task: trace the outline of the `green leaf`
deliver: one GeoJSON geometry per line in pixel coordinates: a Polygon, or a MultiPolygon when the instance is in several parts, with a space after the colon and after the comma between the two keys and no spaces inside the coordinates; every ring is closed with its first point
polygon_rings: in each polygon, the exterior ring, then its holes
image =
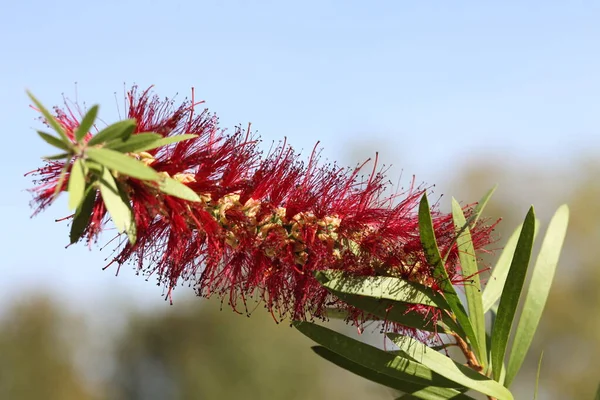
{"type": "Polygon", "coordinates": [[[396,301],[414,304],[422,304],[437,307],[443,309],[449,309],[449,306],[443,297],[430,288],[420,284],[393,277],[375,276],[355,276],[346,274],[342,271],[333,271],[320,271],[315,274],[315,278],[325,287],[335,292],[396,301]]]}
{"type": "Polygon", "coordinates": [[[491,197],[497,188],[498,185],[496,185],[490,189],[479,201],[476,206],[474,210],[474,217],[473,221],[469,224],[471,228],[474,227],[482,214],[485,208],[491,197]]]}
{"type": "Polygon", "coordinates": [[[70,158],[66,160],[64,165],[60,173],[58,181],[53,194],[52,197],[53,200],[57,198],[61,191],[62,191],[67,174],[67,172],[71,164],[71,160],[70,158]]]}
{"type": "Polygon", "coordinates": [[[69,199],[69,209],[77,209],[81,202],[84,196],[84,192],[86,183],[86,177],[85,166],[82,159],[78,158],[74,162],[70,173],[68,185],[69,199]]]}
{"type": "Polygon", "coordinates": [[[70,155],[70,153],[60,153],[62,154],[58,154],[50,156],[44,156],[43,159],[54,161],[64,159],[69,157],[70,155]]]}
{"type": "Polygon", "coordinates": [[[501,295],[515,250],[522,228],[522,223],[514,231],[509,238],[487,282],[482,295],[484,313],[487,313],[493,305],[497,302],[501,295]]]}
{"type": "Polygon", "coordinates": [[[77,142],[81,142],[82,140],[89,131],[93,125],[98,113],[99,106],[94,105],[85,115],[82,119],[79,125],[74,134],[75,138],[77,142]]]}
{"type": "Polygon", "coordinates": [[[594,400],[600,400],[600,384],[599,384],[595,395],[594,400]]]}
{"type": "Polygon", "coordinates": [[[74,145],[73,144],[60,124],[55,118],[33,95],[33,94],[28,91],[27,90],[27,94],[44,117],[49,125],[58,133],[64,144],[70,148],[74,145]]]}
{"type": "Polygon", "coordinates": [[[433,351],[422,343],[410,337],[396,334],[388,334],[388,336],[401,350],[405,352],[406,356],[448,379],[461,385],[500,400],[512,400],[513,397],[509,390],[497,382],[483,375],[466,366],[456,362],[443,354],[433,351]]]}
{"type": "Polygon", "coordinates": [[[409,310],[410,304],[388,300],[348,294],[328,289],[334,295],[344,302],[357,308],[384,321],[395,322],[404,326],[431,332],[444,332],[448,330],[455,332],[464,334],[461,329],[447,314],[440,310],[442,317],[441,321],[436,325],[428,318],[419,313],[409,310]]]}
{"type": "MultiPolygon", "coordinates": [[[[501,297],[496,320],[492,332],[492,344],[491,353],[493,366],[497,366],[502,365],[504,358],[516,310],[518,305],[530,258],[534,239],[535,225],[535,215],[533,207],[531,207],[525,219],[508,274],[501,297]]],[[[494,379],[499,380],[501,371],[499,368],[493,367],[494,379]]]]}
{"type": "Polygon", "coordinates": [[[422,399],[435,400],[458,399],[474,399],[474,398],[459,392],[457,395],[452,395],[452,397],[447,397],[444,395],[440,395],[435,392],[429,390],[432,388],[437,389],[433,387],[428,387],[416,392],[409,394],[405,394],[395,399],[396,400],[407,400],[422,399]]]}
{"type": "MultiPolygon", "coordinates": [[[[483,292],[483,307],[484,313],[487,313],[491,308],[499,299],[502,293],[516,247],[522,228],[522,223],[514,231],[509,238],[488,280],[483,292]]],[[[536,223],[534,235],[534,242],[537,234],[539,223],[536,219],[536,223]]]]}
{"type": "Polygon", "coordinates": [[[176,143],[192,139],[198,137],[198,135],[192,134],[183,134],[181,135],[177,135],[173,136],[165,137],[156,142],[152,144],[152,147],[148,147],[140,151],[146,151],[176,143]]]}
{"type": "Polygon", "coordinates": [[[120,190],[108,168],[104,168],[104,172],[100,181],[100,191],[105,205],[119,233],[125,232],[128,236],[131,244],[135,243],[136,238],[135,221],[128,201],[124,192],[120,190]]]}
{"type": "Polygon", "coordinates": [[[104,173],[104,169],[105,169],[103,165],[94,161],[90,159],[86,159],[86,166],[89,171],[94,174],[99,178],[101,178],[104,173]]]}
{"type": "MultiPolygon", "coordinates": [[[[336,290],[328,285],[324,285],[328,291],[347,304],[351,305],[381,320],[399,323],[404,326],[431,332],[446,331],[452,331],[464,335],[463,331],[442,309],[438,310],[441,315],[441,319],[435,324],[428,318],[417,312],[410,310],[411,303],[402,302],[374,297],[358,295],[336,290]]],[[[317,271],[316,278],[320,281],[329,282],[326,274],[317,271]]],[[[447,308],[447,304],[438,294],[436,301],[447,308]]],[[[335,272],[329,271],[327,273],[332,272],[335,277],[335,272]]]]}
{"type": "Polygon", "coordinates": [[[365,368],[381,373],[395,379],[427,386],[435,386],[449,388],[459,388],[462,386],[443,377],[417,362],[403,357],[394,355],[341,334],[329,329],[310,322],[300,321],[294,321],[293,326],[305,335],[319,344],[347,359],[361,365],[365,368]]]}
{"type": "Polygon", "coordinates": [[[536,376],[535,386],[534,391],[534,395],[533,400],[536,400],[538,396],[539,382],[539,381],[541,370],[543,355],[543,351],[542,351],[539,358],[537,371],[536,376]]]}
{"type": "Polygon", "coordinates": [[[443,258],[443,263],[445,264],[453,246],[461,235],[463,234],[464,230],[470,227],[473,228],[476,224],[489,200],[496,189],[497,185],[496,185],[485,194],[480,200],[475,208],[473,213],[469,217],[463,227],[458,231],[456,236],[448,247],[448,250],[446,254],[443,258]]]}
{"type": "Polygon", "coordinates": [[[132,157],[123,154],[113,150],[101,148],[88,148],[86,151],[87,156],[91,159],[101,164],[122,174],[143,180],[151,180],[158,181],[162,177],[150,167],[132,157]]]}
{"type": "Polygon", "coordinates": [[[404,390],[404,395],[395,400],[410,400],[414,399],[437,400],[457,399],[462,400],[474,400],[474,398],[463,393],[457,390],[445,388],[440,388],[432,386],[428,386],[426,387],[422,387],[422,389],[411,392],[404,390]]]}
{"type": "MultiPolygon", "coordinates": [[[[491,359],[491,335],[486,333],[486,341],[488,349],[488,358],[490,361],[487,368],[486,375],[489,376],[491,371],[495,368],[492,364],[491,359]]],[[[496,320],[498,306],[496,303],[489,309],[490,319],[490,330],[493,331],[496,320]]],[[[500,367],[501,371],[500,376],[499,383],[503,384],[505,379],[506,371],[505,362],[500,367]]]]}
{"type": "Polygon", "coordinates": [[[127,119],[110,125],[92,137],[88,142],[88,146],[93,146],[119,138],[124,139],[128,138],[135,129],[136,125],[136,119],[127,119]]]}
{"type": "Polygon", "coordinates": [[[70,236],[70,244],[76,243],[80,239],[88,225],[91,217],[96,198],[97,190],[95,185],[89,184],[86,188],[83,201],[79,206],[75,212],[71,227],[70,236]]]}
{"type": "Polygon", "coordinates": [[[162,138],[161,134],[154,133],[137,133],[139,134],[132,135],[126,140],[119,138],[110,141],[105,144],[105,148],[108,148],[122,153],[133,152],[140,152],[149,147],[153,143],[154,143],[162,138]]]}
{"type": "Polygon", "coordinates": [[[479,354],[483,357],[479,359],[484,367],[487,363],[485,355],[487,354],[486,345],[485,316],[483,310],[482,295],[479,274],[475,252],[469,228],[461,207],[453,197],[452,202],[452,212],[455,229],[458,236],[457,243],[463,276],[471,281],[464,285],[465,294],[469,312],[469,317],[475,333],[479,347],[479,354]]]}
{"type": "MultiPolygon", "coordinates": [[[[125,150],[125,151],[120,148],[119,151],[126,152],[139,152],[152,150],[161,147],[176,143],[194,138],[198,136],[194,134],[185,134],[166,137],[163,137],[158,134],[152,133],[144,133],[147,134],[157,135],[161,138],[152,142],[148,142],[143,145],[140,143],[135,149],[131,150],[125,150]]],[[[142,134],[138,134],[133,136],[128,140],[130,140],[137,136],[142,134]]]]}
{"type": "Polygon", "coordinates": [[[333,307],[327,307],[326,309],[325,316],[329,319],[345,320],[351,315],[345,310],[333,307]]]}
{"type": "Polygon", "coordinates": [[[555,213],[550,223],[534,267],[531,281],[526,296],[522,312],[515,333],[512,347],[508,362],[505,385],[509,387],[519,370],[531,345],[549,294],[566,234],[569,218],[569,208],[564,204],[555,213]]]}
{"type": "Polygon", "coordinates": [[[371,381],[406,393],[412,393],[416,398],[433,400],[452,399],[472,399],[471,397],[464,395],[458,390],[453,389],[420,385],[395,379],[386,375],[370,369],[363,366],[358,363],[351,361],[322,346],[313,346],[311,349],[318,355],[331,362],[339,367],[371,381]]]}
{"type": "Polygon", "coordinates": [[[434,267],[433,276],[439,284],[458,322],[464,331],[471,344],[476,356],[480,360],[484,359],[479,352],[480,347],[477,341],[477,337],[466,312],[449,278],[440,254],[435,236],[429,205],[426,192],[420,201],[419,210],[419,227],[421,242],[423,246],[426,258],[429,264],[434,267]]]}
{"type": "Polygon", "coordinates": [[[193,202],[197,202],[201,201],[200,197],[194,191],[184,184],[177,180],[169,177],[164,177],[160,182],[159,187],[162,192],[169,195],[193,202]]]}
{"type": "Polygon", "coordinates": [[[42,131],[37,131],[38,135],[45,141],[49,144],[62,150],[64,150],[70,152],[71,150],[71,146],[66,144],[60,139],[52,135],[42,131]]]}

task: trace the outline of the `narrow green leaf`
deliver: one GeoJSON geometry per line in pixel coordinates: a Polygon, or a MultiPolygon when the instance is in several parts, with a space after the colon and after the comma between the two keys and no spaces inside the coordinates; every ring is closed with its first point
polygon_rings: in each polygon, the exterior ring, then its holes
{"type": "MultiPolygon", "coordinates": [[[[504,358],[515,314],[519,301],[524,281],[526,276],[534,239],[535,225],[535,215],[533,207],[531,207],[525,219],[508,274],[500,300],[497,316],[492,333],[492,346],[491,350],[492,360],[492,365],[497,366],[502,365],[504,358]]],[[[493,369],[494,379],[499,380],[501,371],[498,367],[493,369]]]]}
{"type": "MultiPolygon", "coordinates": [[[[516,247],[522,228],[522,223],[514,231],[509,238],[485,286],[483,293],[483,307],[484,313],[487,313],[491,308],[499,299],[502,293],[516,247]]],[[[536,223],[534,235],[534,242],[537,235],[539,223],[536,219],[536,223]]]]}
{"type": "Polygon", "coordinates": [[[75,138],[77,142],[81,142],[82,140],[89,131],[93,125],[98,113],[99,106],[94,105],[85,115],[82,119],[74,134],[75,138]]]}
{"type": "MultiPolygon", "coordinates": [[[[446,301],[439,295],[434,295],[432,291],[428,293],[429,288],[413,283],[408,283],[402,287],[410,288],[415,295],[414,297],[406,296],[410,301],[406,302],[391,300],[394,296],[385,294],[377,289],[376,285],[382,283],[376,277],[373,282],[370,277],[345,277],[336,271],[320,271],[315,274],[316,279],[331,293],[344,302],[382,320],[398,323],[407,327],[433,332],[440,332],[452,331],[464,335],[462,330],[449,315],[442,310],[450,309],[446,301]],[[442,307],[438,310],[441,318],[436,324],[421,314],[410,310],[411,304],[424,304],[434,307],[442,307]],[[423,303],[414,302],[419,296],[416,292],[423,288],[423,303]],[[371,289],[370,284],[374,290],[375,296],[366,295],[371,289]],[[352,281],[357,282],[356,287],[352,288],[353,284],[347,285],[352,281]],[[338,286],[348,291],[338,290],[338,286]],[[363,278],[365,282],[359,283],[363,278]],[[337,280],[341,278],[346,280],[337,280]],[[337,285],[339,281],[341,286],[337,285]],[[354,294],[361,293],[365,295],[354,294]]],[[[396,298],[402,298],[397,292],[396,298]]],[[[398,280],[403,283],[406,281],[398,280]]]]}
{"type": "Polygon", "coordinates": [[[80,239],[88,225],[93,209],[96,198],[97,192],[95,185],[89,184],[86,188],[83,201],[77,209],[72,222],[70,234],[70,244],[76,243],[80,239]]]}
{"type": "Polygon", "coordinates": [[[192,134],[183,134],[181,135],[177,135],[173,136],[165,137],[161,139],[152,145],[152,147],[147,147],[149,148],[144,149],[144,151],[150,150],[156,148],[165,146],[183,141],[189,140],[198,137],[198,135],[192,134]]]}
{"type": "MultiPolygon", "coordinates": [[[[484,370],[483,373],[489,376],[491,371],[493,367],[491,364],[491,335],[486,331],[486,345],[487,349],[486,356],[488,360],[488,364],[484,370]]],[[[497,312],[497,307],[491,309],[489,313],[490,317],[490,332],[493,328],[495,323],[497,312]]]]}
{"type": "Polygon", "coordinates": [[[305,335],[319,344],[347,359],[361,365],[366,368],[386,375],[392,378],[423,385],[450,388],[458,388],[462,386],[443,377],[415,361],[388,353],[382,350],[313,323],[304,321],[294,321],[293,326],[305,335]]]}
{"type": "Polygon", "coordinates": [[[349,360],[326,348],[321,346],[313,346],[311,349],[318,355],[341,368],[353,373],[368,380],[405,393],[412,393],[416,398],[432,400],[455,399],[472,399],[471,397],[464,395],[459,391],[454,389],[419,385],[409,382],[399,380],[365,367],[358,363],[349,360]]]}
{"type": "Polygon", "coordinates": [[[64,144],[70,148],[73,144],[66,134],[66,133],[60,124],[55,118],[28,90],[27,93],[30,98],[41,113],[49,125],[58,133],[64,144]]]}
{"type": "Polygon", "coordinates": [[[199,135],[191,134],[181,134],[183,135],[178,135],[166,137],[160,139],[152,143],[150,143],[145,146],[139,148],[135,150],[137,152],[153,150],[154,149],[187,140],[197,137],[199,135]]]}
{"type": "Polygon", "coordinates": [[[531,281],[526,295],[522,313],[515,332],[513,343],[507,366],[507,371],[505,385],[509,387],[519,370],[531,345],[549,294],[566,234],[569,218],[569,208],[564,204],[556,212],[551,220],[534,267],[531,281]]]}
{"type": "Polygon", "coordinates": [[[69,157],[71,155],[68,153],[60,153],[62,154],[58,154],[50,156],[44,156],[43,159],[54,161],[64,159],[69,157]]]}
{"type": "Polygon", "coordinates": [[[474,215],[475,217],[473,221],[469,223],[470,228],[474,227],[481,216],[485,208],[491,197],[497,188],[498,185],[496,185],[490,189],[479,201],[476,206],[474,210],[474,215]]]}
{"type": "Polygon", "coordinates": [[[469,312],[469,317],[477,338],[477,342],[479,346],[479,353],[482,357],[480,361],[484,367],[487,363],[485,355],[487,354],[486,347],[485,314],[484,316],[483,308],[481,288],[477,263],[474,246],[472,242],[471,234],[461,207],[453,197],[452,202],[452,212],[455,229],[459,236],[457,242],[463,277],[470,279],[464,286],[465,294],[469,312]]]}
{"type": "Polygon", "coordinates": [[[444,388],[440,388],[432,386],[428,386],[426,387],[422,387],[421,389],[412,391],[404,390],[404,395],[396,399],[397,400],[401,399],[404,400],[420,399],[431,400],[446,400],[451,399],[470,400],[468,399],[474,400],[474,398],[458,391],[453,389],[444,388]]]}
{"type": "Polygon", "coordinates": [[[69,151],[67,152],[71,151],[71,146],[70,146],[66,144],[60,139],[52,135],[42,131],[37,131],[38,135],[45,141],[49,144],[62,150],[69,151]]]}
{"type": "Polygon", "coordinates": [[[104,172],[104,166],[90,159],[86,159],[86,166],[90,172],[96,176],[99,179],[103,176],[104,172]]]}
{"type": "Polygon", "coordinates": [[[443,318],[436,325],[432,321],[421,314],[410,310],[411,304],[382,299],[349,294],[333,290],[328,288],[328,290],[342,301],[359,309],[381,320],[399,323],[404,326],[431,332],[444,332],[448,330],[464,335],[462,330],[445,312],[439,310],[443,318]]]}
{"type": "Polygon", "coordinates": [[[315,278],[325,287],[334,291],[353,295],[357,295],[379,299],[384,299],[413,304],[420,304],[437,307],[443,309],[449,309],[449,306],[443,297],[430,288],[420,284],[393,277],[375,276],[355,276],[346,274],[342,271],[333,271],[320,271],[315,274],[315,278]]]}
{"type": "Polygon", "coordinates": [[[474,331],[468,316],[449,278],[440,254],[435,236],[429,205],[426,194],[424,194],[420,202],[419,209],[419,226],[420,236],[426,258],[429,264],[434,267],[433,276],[439,284],[458,322],[464,331],[478,359],[482,361],[483,357],[479,352],[480,347],[477,341],[477,336],[474,331]]]}
{"type": "Polygon", "coordinates": [[[345,310],[333,307],[327,307],[326,309],[325,316],[329,319],[345,320],[351,315],[345,310]]]}
{"type": "Polygon", "coordinates": [[[126,196],[119,188],[108,168],[105,168],[100,182],[100,190],[103,201],[117,229],[120,233],[125,232],[128,236],[131,243],[133,244],[136,238],[135,233],[135,224],[132,212],[129,203],[125,197],[126,196]]]}
{"type": "Polygon", "coordinates": [[[474,400],[474,398],[463,393],[457,390],[445,388],[440,388],[432,386],[428,386],[421,389],[411,392],[404,390],[404,395],[395,400],[411,400],[415,399],[436,400],[446,400],[451,399],[470,400],[468,399],[474,400]]]}
{"type": "Polygon", "coordinates": [[[149,147],[153,143],[154,143],[162,138],[161,134],[153,133],[137,133],[139,134],[132,135],[126,140],[119,138],[110,141],[105,144],[105,148],[108,148],[122,153],[133,152],[139,152],[143,151],[149,147]]]}
{"type": "Polygon", "coordinates": [[[84,192],[86,184],[86,177],[85,166],[82,159],[78,158],[74,162],[70,173],[68,185],[69,199],[69,209],[77,209],[79,206],[84,196],[84,192]]]}
{"type": "MultiPolygon", "coordinates": [[[[498,308],[497,302],[489,309],[490,317],[490,331],[493,331],[496,319],[498,308]]],[[[489,371],[493,371],[494,366],[492,365],[491,358],[491,335],[486,334],[486,341],[488,349],[488,358],[490,361],[487,368],[486,375],[490,375],[489,371]]],[[[504,384],[504,380],[506,375],[506,367],[504,362],[500,367],[501,370],[500,375],[499,383],[504,384]]]]}
{"type": "Polygon", "coordinates": [[[463,386],[477,391],[500,400],[512,400],[513,397],[509,390],[497,382],[481,374],[466,366],[456,362],[450,358],[440,353],[431,350],[424,344],[408,336],[393,334],[388,334],[388,336],[399,348],[405,352],[408,357],[450,380],[463,386]]]}
{"type": "Polygon", "coordinates": [[[93,146],[97,145],[119,138],[123,139],[127,139],[135,129],[136,125],[136,119],[126,119],[128,120],[123,120],[110,125],[92,137],[88,142],[88,146],[93,146]]]}
{"type": "Polygon", "coordinates": [[[101,164],[122,174],[143,180],[152,180],[157,181],[161,178],[159,174],[150,167],[132,157],[123,154],[113,150],[101,148],[88,148],[86,151],[87,156],[91,159],[101,164]]]}
{"type": "Polygon", "coordinates": [[[600,400],[600,384],[599,384],[595,395],[594,400],[600,400]]]}
{"type": "Polygon", "coordinates": [[[534,391],[534,395],[533,400],[536,400],[538,396],[539,382],[539,381],[541,370],[543,355],[543,351],[542,351],[539,358],[537,371],[536,375],[536,379],[534,391]]]}
{"type": "Polygon", "coordinates": [[[475,208],[473,213],[469,217],[463,227],[458,231],[456,236],[453,240],[448,247],[448,250],[446,254],[443,258],[443,263],[445,264],[450,254],[450,250],[456,242],[458,238],[463,234],[464,230],[470,227],[473,228],[476,224],[489,200],[496,189],[497,185],[496,185],[485,194],[480,200],[475,208]]]}
{"type": "Polygon", "coordinates": [[[455,343],[444,343],[440,345],[429,345],[429,349],[430,348],[435,351],[441,351],[446,349],[450,346],[454,344],[455,343]]]}
{"type": "Polygon", "coordinates": [[[515,250],[521,232],[522,224],[520,224],[511,235],[504,248],[485,286],[482,297],[483,303],[484,314],[497,302],[501,295],[515,250]]]}
{"type": "Polygon", "coordinates": [[[434,392],[429,391],[433,387],[428,387],[416,392],[409,394],[405,394],[395,399],[396,400],[408,400],[421,399],[436,400],[459,399],[474,399],[474,398],[464,394],[460,393],[451,397],[447,397],[444,395],[440,395],[434,392]]]}
{"type": "Polygon", "coordinates": [[[65,162],[58,179],[52,198],[53,200],[57,198],[61,191],[62,191],[67,174],[67,172],[71,164],[71,158],[69,157],[65,162]]]}
{"type": "Polygon", "coordinates": [[[162,192],[166,194],[186,200],[194,202],[199,202],[201,200],[197,193],[184,184],[177,180],[169,177],[165,177],[159,182],[159,187],[162,192]]]}

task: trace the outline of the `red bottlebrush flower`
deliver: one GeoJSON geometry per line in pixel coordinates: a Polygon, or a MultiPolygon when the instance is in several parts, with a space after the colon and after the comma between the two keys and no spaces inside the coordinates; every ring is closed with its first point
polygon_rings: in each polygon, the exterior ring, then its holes
{"type": "MultiPolygon", "coordinates": [[[[336,164],[320,166],[316,149],[306,165],[285,141],[264,156],[258,149],[259,140],[239,127],[230,135],[219,129],[217,118],[205,110],[196,115],[194,98],[176,107],[173,101],[159,99],[147,90],[139,93],[135,86],[128,94],[128,117],[138,121],[135,133],[156,132],[165,137],[193,133],[196,138],[137,155],[158,172],[179,180],[197,193],[203,201],[191,202],[164,194],[151,184],[129,177],[117,177],[130,198],[137,228],[137,241],[133,245],[123,240],[112,263],[120,265],[131,261],[146,276],[154,275],[169,293],[183,280],[192,284],[199,295],[209,297],[215,295],[228,302],[234,310],[246,309],[246,300],[257,295],[277,320],[287,317],[298,319],[326,317],[326,307],[332,306],[347,309],[358,324],[369,317],[333,298],[315,279],[313,273],[320,270],[339,270],[362,276],[386,275],[400,277],[438,289],[420,242],[416,209],[424,189],[411,186],[407,193],[384,196],[388,184],[382,172],[373,171],[364,179],[358,175],[364,165],[354,169],[339,168],[336,164]]],[[[446,267],[453,283],[462,280],[452,217],[433,210],[432,215],[436,236],[442,253],[449,254],[446,267]]],[[[56,187],[59,173],[64,164],[53,162],[36,171],[40,178],[34,191],[38,211],[46,207],[56,187]]],[[[91,220],[84,233],[88,242],[95,241],[107,220],[102,198],[98,194],[91,220]]],[[[482,250],[490,241],[491,228],[480,223],[471,231],[476,250],[482,250]]],[[[58,120],[71,135],[78,121],[70,111],[66,113],[57,110],[58,120]]],[[[418,307],[414,309],[426,315],[429,311],[418,307]]]]}

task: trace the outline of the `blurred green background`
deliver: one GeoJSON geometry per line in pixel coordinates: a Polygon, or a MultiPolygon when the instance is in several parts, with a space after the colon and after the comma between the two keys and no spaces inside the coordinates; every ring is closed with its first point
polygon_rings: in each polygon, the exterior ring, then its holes
{"type": "MultiPolygon", "coordinates": [[[[232,399],[236,398],[255,399],[393,399],[395,394],[390,390],[364,381],[321,360],[309,350],[311,342],[285,324],[276,324],[260,306],[250,318],[236,314],[225,307],[221,312],[219,299],[208,300],[185,296],[170,307],[162,307],[159,311],[128,309],[126,299],[107,299],[104,316],[75,311],[43,294],[32,292],[19,297],[26,300],[15,302],[3,316],[0,329],[0,399],[232,399]]],[[[466,201],[476,199],[495,182],[501,185],[487,210],[487,216],[504,218],[498,230],[499,240],[493,247],[501,247],[510,232],[522,219],[530,203],[535,205],[542,222],[546,223],[557,206],[566,201],[571,207],[572,215],[565,248],[546,310],[530,353],[514,388],[517,399],[532,398],[533,384],[539,353],[544,350],[540,399],[592,399],[600,367],[600,338],[596,333],[600,327],[600,271],[596,266],[600,253],[600,234],[596,222],[600,217],[598,172],[600,164],[585,159],[568,170],[539,170],[523,164],[505,167],[486,159],[474,159],[464,163],[464,167],[452,182],[435,191],[451,194],[466,201]]],[[[367,333],[365,339],[381,343],[381,337],[367,333]]],[[[450,197],[443,196],[441,204],[446,205],[450,197]]],[[[353,330],[343,325],[335,326],[349,332],[353,330]]]]}

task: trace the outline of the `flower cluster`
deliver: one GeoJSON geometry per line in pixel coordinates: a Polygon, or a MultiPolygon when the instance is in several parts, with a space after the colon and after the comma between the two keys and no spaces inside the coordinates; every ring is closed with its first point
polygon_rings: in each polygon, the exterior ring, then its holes
{"type": "MultiPolygon", "coordinates": [[[[206,110],[195,114],[196,103],[193,98],[176,107],[173,101],[159,99],[148,90],[140,92],[135,86],[128,94],[128,117],[137,120],[136,133],[155,132],[165,137],[189,133],[196,134],[196,138],[138,154],[131,154],[156,170],[185,184],[200,196],[201,202],[192,202],[164,194],[154,185],[129,177],[115,176],[129,196],[137,228],[137,241],[133,245],[123,239],[111,264],[133,263],[139,271],[148,276],[154,275],[170,296],[173,289],[182,281],[190,282],[201,296],[218,296],[229,303],[234,310],[247,312],[247,299],[259,297],[277,321],[290,316],[295,319],[324,318],[328,307],[336,307],[349,311],[357,323],[366,318],[330,295],[314,278],[314,271],[339,270],[362,276],[394,276],[438,288],[420,242],[416,207],[425,189],[413,185],[403,194],[385,195],[389,187],[382,172],[375,168],[365,176],[360,173],[364,165],[354,169],[341,168],[334,164],[321,165],[316,149],[306,163],[284,142],[264,154],[259,149],[259,140],[247,130],[237,128],[231,135],[218,128],[218,119],[206,110]]],[[[446,266],[450,279],[457,282],[462,280],[452,216],[432,210],[434,229],[442,254],[448,254],[446,266]]],[[[33,193],[38,212],[50,204],[64,163],[52,161],[36,171],[38,177],[33,193]]],[[[94,242],[109,220],[99,191],[90,221],[84,233],[88,243],[94,242]]],[[[490,241],[491,227],[479,222],[471,233],[476,250],[482,250],[490,241]]],[[[71,138],[79,119],[69,110],[56,110],[56,118],[71,138]]],[[[473,211],[465,207],[467,217],[473,211]]]]}

